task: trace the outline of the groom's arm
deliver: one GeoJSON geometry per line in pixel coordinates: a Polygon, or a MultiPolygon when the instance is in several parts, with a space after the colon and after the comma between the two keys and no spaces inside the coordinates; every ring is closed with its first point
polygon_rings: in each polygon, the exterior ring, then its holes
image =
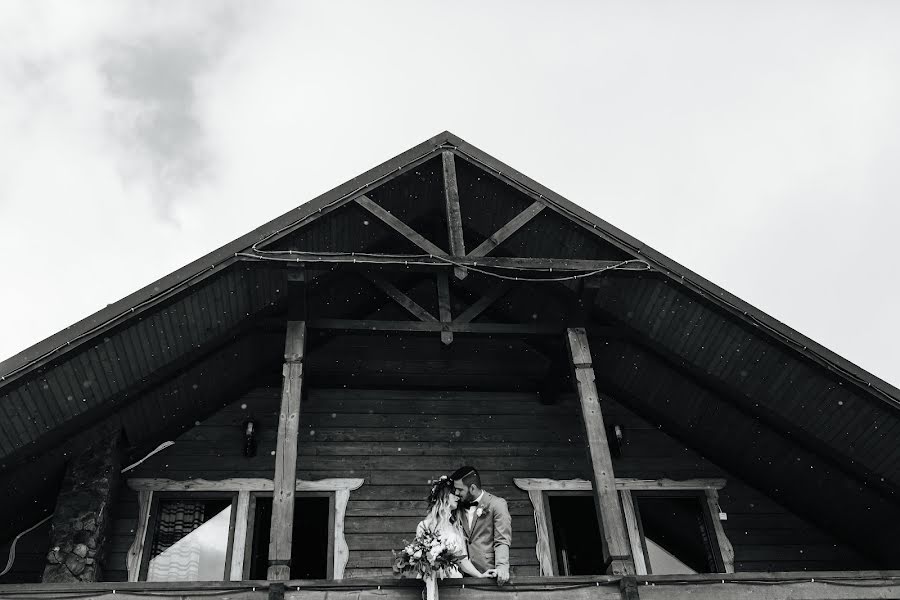
{"type": "Polygon", "coordinates": [[[511,519],[508,508],[507,502],[503,499],[495,496],[496,504],[493,512],[495,565],[497,572],[497,578],[499,585],[505,583],[509,578],[509,552],[512,534],[511,519]]]}

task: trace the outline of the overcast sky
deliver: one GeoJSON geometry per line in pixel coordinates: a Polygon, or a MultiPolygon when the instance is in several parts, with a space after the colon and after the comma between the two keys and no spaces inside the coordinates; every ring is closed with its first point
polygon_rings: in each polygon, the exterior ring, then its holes
{"type": "Polygon", "coordinates": [[[900,385],[900,284],[897,241],[900,216],[900,2],[787,2],[447,2],[0,2],[0,358],[5,358],[446,128],[894,385],[900,385]]]}

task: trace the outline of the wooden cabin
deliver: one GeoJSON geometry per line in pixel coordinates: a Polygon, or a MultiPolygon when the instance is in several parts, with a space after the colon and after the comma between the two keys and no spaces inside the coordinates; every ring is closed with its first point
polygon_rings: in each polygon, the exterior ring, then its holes
{"type": "Polygon", "coordinates": [[[900,598],[900,498],[900,391],[850,363],[448,132],[442,133],[7,360],[0,364],[0,567],[0,598],[418,598],[422,583],[392,576],[392,550],[401,548],[424,516],[430,480],[468,463],[479,468],[486,489],[506,499],[512,516],[511,582],[500,589],[493,580],[461,579],[441,583],[444,598],[693,598],[900,598]]]}

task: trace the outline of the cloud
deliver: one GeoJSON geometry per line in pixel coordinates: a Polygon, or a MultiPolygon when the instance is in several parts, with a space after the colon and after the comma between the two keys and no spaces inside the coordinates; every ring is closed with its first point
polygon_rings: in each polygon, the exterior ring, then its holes
{"type": "Polygon", "coordinates": [[[221,59],[238,35],[238,20],[227,5],[214,4],[212,10],[183,13],[174,21],[153,22],[124,38],[120,35],[106,39],[99,46],[99,63],[106,90],[116,106],[108,115],[111,135],[119,145],[123,178],[129,180],[136,176],[148,184],[159,213],[167,218],[172,218],[171,205],[186,191],[214,175],[213,157],[210,152],[202,115],[199,110],[196,89],[198,82],[221,59]]]}
{"type": "Polygon", "coordinates": [[[124,185],[139,195],[146,191],[160,218],[173,219],[173,202],[190,198],[186,192],[214,174],[214,165],[208,147],[202,115],[198,111],[195,87],[241,34],[234,4],[217,2],[194,5],[173,4],[160,11],[156,1],[125,5],[113,3],[87,3],[74,12],[71,3],[28,3],[9,10],[7,26],[0,30],[6,37],[0,84],[11,105],[5,108],[6,126],[18,130],[16,139],[29,138],[50,125],[57,129],[61,146],[69,132],[83,151],[104,155],[124,185]]]}
{"type": "Polygon", "coordinates": [[[0,3],[0,249],[6,281],[24,282],[2,296],[0,357],[35,341],[442,130],[450,130],[848,358],[897,384],[899,313],[888,303],[900,293],[900,283],[891,270],[898,211],[900,144],[900,3],[820,2],[573,2],[555,6],[537,2],[358,2],[44,2],[0,3]]]}

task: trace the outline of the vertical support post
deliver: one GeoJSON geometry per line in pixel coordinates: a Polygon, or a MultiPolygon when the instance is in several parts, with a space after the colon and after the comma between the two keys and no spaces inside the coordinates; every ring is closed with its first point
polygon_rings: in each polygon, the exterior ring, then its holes
{"type": "Polygon", "coordinates": [[[635,577],[631,575],[622,576],[619,582],[620,592],[622,600],[640,600],[640,595],[635,577]]]}
{"type": "Polygon", "coordinates": [[[449,278],[447,272],[439,272],[437,275],[437,292],[439,312],[439,317],[441,324],[441,340],[444,345],[450,345],[453,341],[453,334],[450,328],[452,319],[450,303],[449,286],[449,278]]]}
{"type": "MultiPolygon", "coordinates": [[[[450,151],[442,151],[442,157],[448,231],[451,253],[452,257],[464,257],[466,254],[461,219],[461,213],[459,203],[459,195],[454,154],[450,151]]],[[[459,279],[464,279],[467,274],[465,269],[461,267],[454,267],[454,274],[459,279]]]]}
{"type": "Polygon", "coordinates": [[[634,501],[630,490],[626,489],[619,490],[623,509],[626,527],[628,532],[629,539],[633,554],[633,559],[635,567],[635,573],[638,575],[647,575],[647,568],[645,558],[643,552],[642,543],[636,515],[634,507],[634,501]]]}
{"type": "Polygon", "coordinates": [[[234,531],[233,533],[231,571],[229,581],[240,581],[243,579],[245,552],[248,524],[250,497],[250,491],[246,490],[238,491],[237,503],[235,513],[234,531]]]}
{"type": "MultiPolygon", "coordinates": [[[[297,446],[303,376],[303,359],[305,350],[306,320],[288,320],[283,371],[283,385],[277,437],[271,526],[267,578],[271,580],[286,580],[290,578],[293,521],[296,480],[297,446]]],[[[304,273],[289,274],[289,318],[305,318],[305,298],[304,273]]]]}
{"type": "Polygon", "coordinates": [[[596,386],[591,354],[585,328],[568,328],[567,333],[567,345],[577,387],[592,469],[592,481],[598,518],[602,533],[604,558],[609,572],[616,575],[633,574],[634,570],[626,529],[615,485],[615,477],[596,386]]]}

